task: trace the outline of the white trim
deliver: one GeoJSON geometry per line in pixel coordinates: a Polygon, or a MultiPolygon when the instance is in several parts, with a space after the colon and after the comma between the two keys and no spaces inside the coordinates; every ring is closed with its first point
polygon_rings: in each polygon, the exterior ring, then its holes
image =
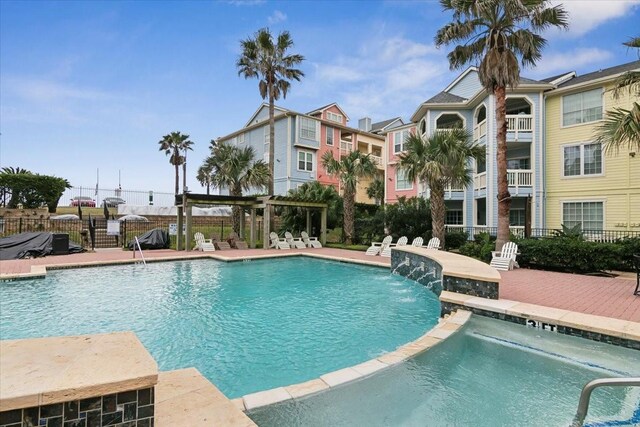
{"type": "Polygon", "coordinates": [[[341,114],[335,113],[331,111],[325,110],[324,112],[326,117],[325,117],[327,121],[343,124],[344,116],[341,114]],[[330,118],[330,114],[331,115],[335,116],[336,120],[330,118]]]}
{"type": "Polygon", "coordinates": [[[344,110],[336,103],[331,103],[333,104],[330,104],[314,110],[306,114],[310,116],[310,115],[323,112],[334,106],[339,110],[340,110],[342,114],[346,119],[348,121],[350,120],[348,116],[344,110]]]}
{"type": "Polygon", "coordinates": [[[325,141],[324,141],[326,146],[334,147],[335,145],[335,128],[327,125],[325,125],[325,141]],[[330,145],[328,142],[329,129],[331,129],[331,137],[332,141],[330,145]]]}
{"type": "Polygon", "coordinates": [[[578,91],[574,93],[567,93],[560,96],[560,118],[559,125],[560,129],[564,129],[587,125],[591,125],[596,124],[602,122],[605,118],[606,107],[605,104],[605,86],[596,87],[595,88],[578,91]],[[600,88],[602,91],[602,115],[601,119],[591,121],[587,122],[579,123],[569,125],[565,125],[563,120],[564,116],[564,103],[563,101],[565,96],[569,96],[591,91],[594,91],[600,88]]]}
{"type": "Polygon", "coordinates": [[[418,123],[417,128],[416,128],[419,135],[423,137],[427,135],[428,134],[427,127],[427,122],[426,117],[423,117],[418,123]],[[422,124],[424,124],[424,132],[420,132],[422,124]]]}
{"type": "Polygon", "coordinates": [[[611,75],[606,76],[576,84],[561,88],[552,89],[546,94],[549,96],[557,96],[574,90],[583,91],[589,89],[582,89],[592,85],[597,86],[615,81],[619,76],[623,75],[629,71],[639,71],[640,68],[636,68],[627,71],[611,75]]]}
{"type": "Polygon", "coordinates": [[[316,167],[314,167],[315,161],[314,163],[314,159],[315,157],[314,152],[306,150],[301,149],[297,149],[296,152],[296,167],[297,171],[311,173],[315,171],[316,167]],[[304,161],[305,165],[305,169],[300,169],[299,165],[300,159],[300,155],[301,153],[305,154],[305,158],[304,161]],[[311,163],[312,170],[311,168],[311,170],[306,169],[306,167],[307,163],[311,163]],[[311,155],[311,162],[308,161],[307,155],[311,155]]]}
{"type": "Polygon", "coordinates": [[[464,77],[472,71],[478,72],[478,68],[474,66],[470,66],[464,71],[451,83],[444,89],[444,92],[447,92],[463,79],[464,77]]]}
{"type": "Polygon", "coordinates": [[[398,130],[393,132],[393,143],[392,148],[394,156],[395,155],[400,154],[404,152],[405,141],[402,141],[400,145],[402,149],[400,151],[396,151],[396,134],[398,133],[402,134],[406,131],[408,137],[411,133],[411,129],[401,129],[403,130],[398,130]]]}
{"type": "MultiPolygon", "coordinates": [[[[287,122],[287,179],[287,191],[291,190],[291,150],[292,146],[291,139],[291,116],[289,116],[287,122]]],[[[274,170],[275,168],[275,162],[274,164],[274,170]]]]}
{"type": "Polygon", "coordinates": [[[304,139],[319,142],[320,135],[319,134],[319,127],[320,122],[315,118],[307,116],[299,116],[299,120],[297,120],[297,140],[304,138],[304,139]],[[302,120],[310,121],[314,122],[315,129],[314,130],[315,136],[312,138],[306,136],[302,136],[301,132],[303,131],[302,124],[302,120]]]}
{"type": "Polygon", "coordinates": [[[602,144],[597,142],[591,141],[582,141],[578,142],[572,142],[560,144],[560,157],[561,161],[560,164],[561,170],[560,179],[577,179],[601,177],[605,177],[605,157],[602,144]],[[600,144],[601,148],[601,172],[596,174],[584,174],[584,145],[595,145],[600,144]],[[580,175],[565,175],[565,148],[574,147],[579,145],[580,149],[580,175]]]}
{"type": "MultiPolygon", "coordinates": [[[[245,128],[250,126],[250,125],[259,123],[266,120],[268,121],[268,117],[264,120],[262,120],[254,122],[254,119],[262,109],[266,107],[268,109],[270,104],[266,103],[262,103],[246,123],[244,126],[245,128]]],[[[281,107],[274,105],[274,118],[278,116],[278,114],[276,114],[276,110],[278,110],[285,114],[291,111],[281,107]]]]}
{"type": "Polygon", "coordinates": [[[462,129],[466,129],[466,118],[458,111],[444,111],[446,112],[442,112],[436,116],[433,122],[434,124],[434,131],[441,130],[447,130],[452,128],[438,128],[437,121],[441,116],[446,115],[457,115],[462,119],[463,123],[462,129]]]}

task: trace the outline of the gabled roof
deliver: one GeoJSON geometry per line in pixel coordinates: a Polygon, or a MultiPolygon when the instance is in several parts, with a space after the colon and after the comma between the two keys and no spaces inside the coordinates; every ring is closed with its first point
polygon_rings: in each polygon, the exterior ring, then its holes
{"type": "Polygon", "coordinates": [[[477,72],[478,68],[474,66],[471,66],[468,68],[463,72],[452,82],[444,89],[444,92],[448,92],[459,82],[468,74],[472,72],[477,72]]]}
{"type": "Polygon", "coordinates": [[[403,125],[404,124],[403,120],[399,117],[394,118],[378,122],[372,124],[370,132],[374,133],[379,131],[383,131],[388,127],[398,121],[400,122],[399,125],[403,125]]]}
{"type": "Polygon", "coordinates": [[[306,114],[309,115],[313,115],[321,112],[333,106],[335,106],[342,114],[346,119],[348,121],[350,120],[348,116],[344,110],[336,103],[331,103],[316,109],[306,114]]]}
{"type": "Polygon", "coordinates": [[[458,103],[466,101],[466,98],[465,98],[443,91],[434,96],[426,101],[425,100],[425,104],[431,104],[452,103],[458,103]]]}
{"type": "Polygon", "coordinates": [[[578,76],[560,84],[556,87],[561,88],[568,87],[611,76],[615,76],[633,70],[640,69],[640,60],[624,64],[623,64],[593,72],[578,76]]]}
{"type": "Polygon", "coordinates": [[[558,84],[568,79],[572,78],[576,76],[576,72],[574,71],[570,71],[572,72],[567,72],[557,75],[541,79],[541,81],[553,84],[558,84]]]}
{"type": "MultiPolygon", "coordinates": [[[[255,118],[260,112],[262,109],[270,107],[268,106],[270,105],[266,103],[262,103],[250,118],[244,126],[245,127],[247,127],[251,125],[255,118]]],[[[277,111],[284,113],[290,112],[291,111],[281,107],[279,107],[274,105],[274,110],[276,110],[273,115],[277,115],[277,111]]]]}

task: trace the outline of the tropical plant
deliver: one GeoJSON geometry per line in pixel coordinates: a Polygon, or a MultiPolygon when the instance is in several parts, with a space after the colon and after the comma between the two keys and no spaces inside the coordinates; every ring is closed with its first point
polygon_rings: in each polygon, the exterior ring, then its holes
{"type": "Polygon", "coordinates": [[[5,195],[12,194],[7,207],[12,208],[17,208],[20,204],[25,208],[38,208],[46,204],[50,213],[55,212],[60,198],[66,189],[71,187],[70,183],[65,179],[53,176],[34,174],[21,168],[3,168],[0,174],[0,187],[5,195]]]}
{"type": "Polygon", "coordinates": [[[473,143],[469,134],[466,130],[459,128],[437,131],[425,140],[421,135],[411,134],[407,137],[405,143],[406,151],[399,155],[399,167],[405,174],[409,181],[418,181],[427,183],[430,190],[431,210],[433,237],[437,237],[444,245],[445,239],[445,212],[444,191],[448,184],[457,189],[467,187],[472,181],[471,170],[468,166],[470,159],[483,160],[485,155],[485,148],[473,143]]]}
{"type": "Polygon", "coordinates": [[[170,164],[174,166],[175,170],[175,195],[179,195],[179,166],[183,164],[183,187],[186,187],[186,151],[192,149],[193,142],[189,140],[189,135],[184,135],[179,132],[172,132],[166,135],[158,142],[160,146],[159,151],[164,151],[166,155],[170,156],[169,160],[170,164]],[[185,152],[184,156],[180,153],[183,151],[185,152]]]}
{"type": "Polygon", "coordinates": [[[268,98],[269,106],[269,169],[271,176],[267,190],[270,195],[274,195],[274,173],[275,151],[274,145],[275,131],[274,104],[281,96],[285,99],[291,85],[291,80],[300,81],[305,74],[295,67],[302,63],[304,56],[297,54],[287,54],[288,50],[293,47],[294,43],[288,31],[279,33],[275,42],[268,28],[262,28],[255,33],[253,37],[241,41],[242,52],[239,57],[236,64],[239,75],[245,76],[245,79],[254,78],[259,79],[259,91],[263,100],[268,98]]]}
{"type": "Polygon", "coordinates": [[[369,198],[375,200],[376,205],[384,205],[385,185],[383,180],[377,177],[369,185],[366,190],[367,195],[369,198]]]}
{"type": "MultiPolygon", "coordinates": [[[[2,186],[0,190],[2,205],[11,208],[16,208],[20,200],[20,193],[16,189],[12,189],[8,187],[2,186]],[[7,197],[9,200],[7,201],[7,197]]],[[[3,174],[9,175],[22,174],[31,174],[32,172],[28,170],[18,167],[1,167],[0,172],[3,174]]]]}
{"type": "MultiPolygon", "coordinates": [[[[636,100],[629,109],[617,107],[607,111],[602,124],[597,127],[596,132],[596,141],[602,144],[606,152],[618,152],[621,147],[626,146],[631,150],[635,150],[640,151],[640,105],[637,101],[640,96],[640,71],[634,71],[632,70],[625,73],[618,78],[612,91],[613,98],[617,100],[626,92],[636,100]]],[[[636,37],[623,44],[629,47],[638,49],[638,55],[640,58],[640,37],[636,37]]]]}
{"type": "Polygon", "coordinates": [[[453,20],[437,31],[435,42],[437,47],[454,43],[459,43],[448,55],[451,69],[458,69],[470,63],[479,63],[478,71],[480,82],[487,91],[495,96],[496,107],[495,111],[497,148],[496,155],[497,167],[498,215],[497,247],[499,251],[503,244],[509,240],[509,222],[511,198],[508,188],[507,174],[506,115],[506,87],[514,88],[518,85],[520,77],[520,69],[518,58],[523,66],[533,66],[541,57],[541,52],[547,41],[539,33],[550,27],[568,28],[568,15],[562,6],[549,7],[549,0],[439,0],[444,10],[453,12],[453,20]]]}
{"type": "Polygon", "coordinates": [[[431,201],[421,197],[411,197],[413,198],[399,197],[397,203],[389,204],[385,207],[385,221],[388,233],[396,239],[402,236],[406,236],[411,239],[418,237],[422,237],[428,240],[432,235],[432,228],[431,211],[430,207],[431,201]]]}
{"type": "Polygon", "coordinates": [[[198,168],[196,178],[202,187],[206,187],[206,194],[209,195],[210,193],[210,189],[212,182],[212,170],[209,164],[203,164],[198,168]]]}
{"type": "Polygon", "coordinates": [[[376,164],[371,158],[369,154],[365,154],[358,151],[353,151],[337,160],[333,156],[332,151],[328,151],[321,157],[321,162],[328,174],[339,179],[343,193],[343,228],[346,245],[350,245],[353,243],[354,231],[354,223],[355,201],[357,183],[360,179],[373,177],[377,170],[376,164]]]}
{"type": "MultiPolygon", "coordinates": [[[[327,211],[327,229],[336,228],[342,208],[342,199],[335,188],[330,185],[326,186],[316,181],[304,183],[295,189],[289,190],[288,195],[298,200],[327,203],[328,207],[327,211]]],[[[282,212],[280,229],[283,231],[294,231],[298,232],[306,229],[306,217],[307,209],[296,207],[285,207],[282,212]]],[[[317,235],[320,231],[321,227],[321,216],[319,210],[313,210],[310,212],[311,220],[311,232],[317,235]]]]}
{"type": "MultiPolygon", "coordinates": [[[[255,159],[254,149],[250,146],[242,148],[223,143],[210,146],[211,154],[205,160],[203,166],[211,170],[212,183],[218,187],[227,187],[230,196],[242,196],[243,191],[264,187],[268,185],[270,176],[268,167],[264,161],[255,159]]],[[[242,210],[239,206],[232,206],[232,218],[233,230],[240,235],[240,226],[242,210]]]]}

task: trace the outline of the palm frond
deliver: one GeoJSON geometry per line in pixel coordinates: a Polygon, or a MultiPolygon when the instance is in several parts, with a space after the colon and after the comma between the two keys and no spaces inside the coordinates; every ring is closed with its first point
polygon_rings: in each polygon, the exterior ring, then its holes
{"type": "Polygon", "coordinates": [[[595,140],[603,145],[605,152],[613,152],[617,153],[623,146],[627,146],[631,150],[635,150],[640,152],[640,106],[636,101],[629,110],[621,108],[616,108],[612,110],[608,111],[603,121],[597,128],[595,132],[595,140]]]}

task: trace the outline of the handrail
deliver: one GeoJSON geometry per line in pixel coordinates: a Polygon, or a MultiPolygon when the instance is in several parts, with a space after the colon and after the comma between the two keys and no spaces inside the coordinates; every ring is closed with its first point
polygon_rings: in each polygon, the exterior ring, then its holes
{"type": "Polygon", "coordinates": [[[577,412],[570,427],[582,427],[588,411],[591,393],[598,387],[605,386],[632,387],[640,387],[640,377],[632,377],[628,378],[602,378],[591,381],[584,386],[581,393],[577,412]]]}
{"type": "MultiPolygon", "coordinates": [[[[138,248],[138,252],[139,251],[144,265],[146,266],[146,261],[145,261],[143,253],[138,239],[137,236],[134,236],[135,242],[138,248]]],[[[135,247],[134,245],[133,257],[135,258],[135,247]]]]}

